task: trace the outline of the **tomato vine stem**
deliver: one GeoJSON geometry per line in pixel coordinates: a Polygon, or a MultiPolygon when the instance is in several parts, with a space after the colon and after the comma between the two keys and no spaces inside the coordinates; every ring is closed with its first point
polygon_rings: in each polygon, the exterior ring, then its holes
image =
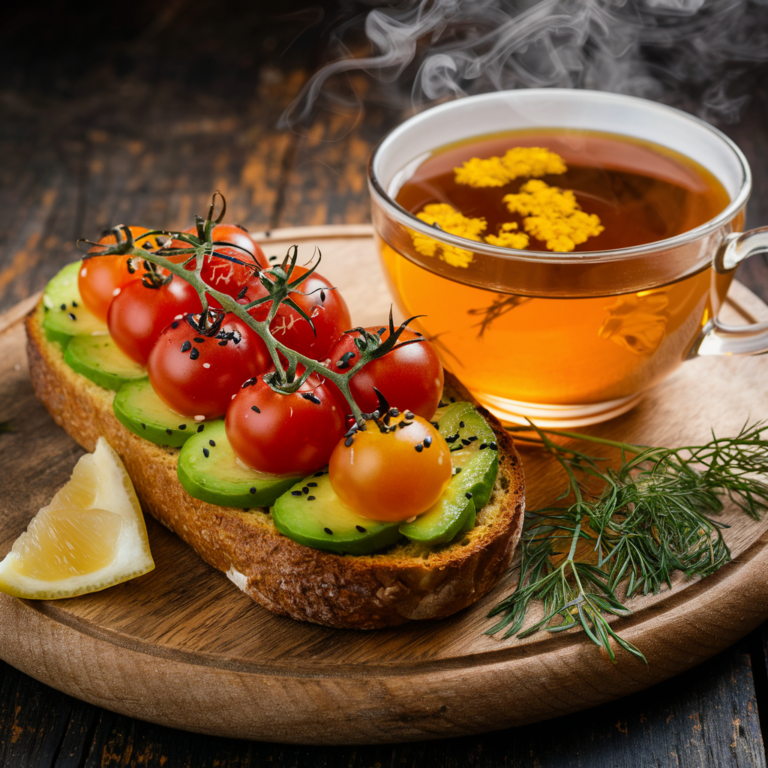
{"type": "Polygon", "coordinates": [[[184,232],[157,230],[143,233],[142,238],[163,236],[169,239],[156,251],[136,247],[132,233],[126,225],[118,225],[108,230],[116,239],[115,245],[78,241],[102,249],[84,255],[85,259],[113,255],[122,255],[148,262],[189,283],[197,293],[202,305],[201,316],[219,312],[232,313],[248,325],[264,341],[275,368],[275,374],[264,379],[275,391],[285,394],[296,392],[313,372],[334,383],[346,400],[353,418],[360,428],[365,428],[365,416],[351,394],[350,379],[367,363],[382,356],[397,346],[423,341],[421,337],[396,344],[411,318],[395,329],[390,308],[389,336],[385,341],[362,328],[352,329],[361,333],[361,339],[355,340],[360,359],[343,374],[286,346],[275,338],[270,327],[281,304],[289,306],[311,325],[312,331],[316,333],[312,320],[291,298],[291,294],[314,273],[322,258],[319,250],[317,261],[298,278],[291,280],[298,257],[298,245],[291,246],[280,265],[263,270],[257,264],[217,255],[216,246],[243,249],[231,243],[214,242],[212,238],[213,227],[220,222],[226,209],[226,202],[218,191],[213,196],[207,219],[195,216],[197,236],[184,232]],[[201,278],[205,260],[215,256],[251,267],[269,295],[242,305],[234,298],[211,287],[201,278]],[[259,322],[248,311],[268,302],[272,302],[265,320],[259,322]],[[217,218],[213,218],[217,195],[222,199],[222,211],[217,218]],[[221,310],[210,308],[209,297],[220,303],[221,310]],[[176,241],[189,247],[168,247],[176,241]],[[179,256],[187,257],[182,261],[170,260],[179,256]],[[304,371],[297,376],[298,367],[303,365],[304,371]],[[194,270],[187,267],[193,260],[194,270]]]}

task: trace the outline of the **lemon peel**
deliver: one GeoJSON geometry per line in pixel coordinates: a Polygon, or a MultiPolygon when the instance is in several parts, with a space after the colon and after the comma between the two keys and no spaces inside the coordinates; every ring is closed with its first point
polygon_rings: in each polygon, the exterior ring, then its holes
{"type": "Polygon", "coordinates": [[[75,467],[71,479],[54,497],[49,505],[41,509],[14,543],[11,551],[0,564],[0,591],[25,599],[49,599],[70,597],[104,589],[150,571],[155,567],[150,551],[145,523],[132,483],[119,457],[103,438],[99,438],[94,453],[83,455],[75,467]]]}

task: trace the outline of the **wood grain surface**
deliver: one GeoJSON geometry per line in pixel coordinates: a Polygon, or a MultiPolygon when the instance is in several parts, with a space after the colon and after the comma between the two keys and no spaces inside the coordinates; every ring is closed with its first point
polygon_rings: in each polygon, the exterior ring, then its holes
{"type": "MultiPolygon", "coordinates": [[[[726,536],[735,561],[705,581],[676,578],[670,591],[630,601],[634,616],[616,621],[616,628],[649,658],[647,667],[622,654],[614,666],[579,632],[504,641],[481,634],[490,627],[486,612],[515,584],[515,570],[480,603],[448,620],[368,633],[332,630],[276,617],[258,607],[163,528],[149,520],[150,539],[157,566],[153,573],[106,591],[77,599],[34,603],[3,597],[0,601],[0,657],[55,688],[115,711],[166,725],[225,736],[299,743],[371,743],[425,739],[484,731],[554,717],[625,695],[670,677],[728,647],[768,617],[768,585],[763,576],[768,564],[768,521],[757,523],[730,509],[724,516],[731,525],[726,536]]],[[[702,359],[686,364],[628,415],[592,430],[606,436],[645,443],[670,445],[706,440],[712,427],[721,435],[737,430],[746,419],[768,416],[768,359],[702,359]]],[[[2,413],[10,415],[15,432],[4,436],[5,469],[0,484],[5,513],[0,528],[3,555],[34,513],[66,479],[81,451],[53,422],[34,397],[26,373],[20,319],[30,302],[5,315],[0,344],[2,413]]],[[[367,227],[276,231],[266,240],[266,254],[279,254],[296,241],[308,259],[316,245],[323,251],[324,271],[345,294],[356,323],[377,323],[391,304],[367,227]]],[[[531,509],[554,500],[560,481],[550,462],[528,448],[523,454],[531,509]]],[[[765,306],[737,284],[730,312],[743,319],[765,315],[765,306]]]]}

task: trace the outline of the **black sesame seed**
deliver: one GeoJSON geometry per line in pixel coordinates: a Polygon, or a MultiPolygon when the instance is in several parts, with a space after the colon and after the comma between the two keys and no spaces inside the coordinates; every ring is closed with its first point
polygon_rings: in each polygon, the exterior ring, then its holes
{"type": "Polygon", "coordinates": [[[459,427],[461,428],[465,428],[465,423],[462,421],[459,422],[459,427]]]}
{"type": "Polygon", "coordinates": [[[397,426],[401,429],[410,426],[416,422],[408,421],[400,421],[397,426]]]}
{"type": "Polygon", "coordinates": [[[204,343],[205,339],[201,337],[196,337],[192,340],[196,343],[204,343]]]}
{"type": "Polygon", "coordinates": [[[78,306],[77,302],[73,301],[71,303],[73,308],[78,308],[78,306]]]}
{"type": "Polygon", "coordinates": [[[187,426],[186,424],[180,424],[178,427],[179,430],[185,430],[187,426]]]}
{"type": "Polygon", "coordinates": [[[360,532],[361,533],[366,533],[366,529],[362,526],[360,525],[356,525],[356,530],[360,532]]]}
{"type": "Polygon", "coordinates": [[[315,482],[308,482],[307,485],[309,487],[316,487],[319,485],[315,482]]]}
{"type": "Polygon", "coordinates": [[[255,495],[256,493],[256,489],[255,487],[251,487],[249,490],[250,493],[255,495]]]}
{"type": "Polygon", "coordinates": [[[350,366],[348,362],[342,360],[338,360],[336,364],[337,368],[338,368],[342,370],[348,369],[350,366]]]}
{"type": "Polygon", "coordinates": [[[177,329],[179,324],[178,321],[174,321],[170,324],[173,329],[177,329]]]}
{"type": "Polygon", "coordinates": [[[458,474],[461,470],[461,467],[456,467],[454,471],[454,474],[458,474]]]}
{"type": "Polygon", "coordinates": [[[308,501],[312,501],[316,499],[316,497],[312,495],[307,496],[307,498],[308,501]]]}
{"type": "Polygon", "coordinates": [[[185,340],[182,345],[181,348],[181,353],[185,353],[191,349],[191,343],[189,340],[185,340]]]}
{"type": "Polygon", "coordinates": [[[404,415],[406,420],[412,420],[416,417],[415,416],[410,410],[406,411],[404,415]]]}
{"type": "Polygon", "coordinates": [[[496,442],[491,442],[489,445],[489,446],[493,451],[497,451],[498,450],[498,446],[496,442]]]}
{"type": "Polygon", "coordinates": [[[464,446],[467,446],[471,444],[471,441],[467,439],[462,439],[461,442],[464,446]]]}
{"type": "Polygon", "coordinates": [[[473,435],[468,438],[467,439],[471,442],[477,441],[478,439],[479,438],[475,435],[473,435]]]}
{"type": "Polygon", "coordinates": [[[201,433],[204,429],[205,424],[200,424],[197,429],[197,433],[201,433]]]}
{"type": "Polygon", "coordinates": [[[202,450],[203,453],[206,458],[208,458],[210,454],[208,448],[204,447],[202,450]]]}
{"type": "Polygon", "coordinates": [[[303,492],[299,491],[293,491],[292,490],[291,495],[296,496],[301,496],[303,492]]]}
{"type": "Polygon", "coordinates": [[[314,404],[321,404],[321,400],[313,393],[309,392],[301,393],[302,398],[311,402],[314,404]]]}
{"type": "Polygon", "coordinates": [[[301,489],[304,494],[308,494],[309,492],[309,488],[306,486],[305,486],[301,489]]]}
{"type": "Polygon", "coordinates": [[[325,473],[322,471],[316,473],[312,476],[317,477],[322,477],[325,473]]]}
{"type": "Polygon", "coordinates": [[[429,448],[431,446],[432,442],[432,436],[428,436],[423,440],[423,444],[425,448],[429,448]]]}
{"type": "Polygon", "coordinates": [[[199,350],[196,348],[192,348],[191,352],[190,353],[190,360],[194,360],[198,359],[199,355],[199,350]]]}
{"type": "Polygon", "coordinates": [[[377,333],[380,336],[385,333],[387,329],[384,327],[380,328],[377,333]]]}
{"type": "Polygon", "coordinates": [[[438,408],[441,408],[446,406],[446,403],[445,403],[441,400],[438,405],[438,408]]]}
{"type": "Polygon", "coordinates": [[[76,317],[74,313],[70,312],[69,311],[68,316],[72,321],[76,321],[76,317]]]}
{"type": "Polygon", "coordinates": [[[68,306],[64,303],[63,302],[60,306],[60,308],[62,311],[66,311],[67,307],[68,306]]]}
{"type": "Polygon", "coordinates": [[[468,491],[468,492],[465,493],[465,495],[467,499],[471,499],[473,495],[472,493],[468,491]]]}
{"type": "Polygon", "coordinates": [[[453,435],[446,438],[446,442],[450,444],[454,443],[459,437],[458,433],[453,435]]]}
{"type": "Polygon", "coordinates": [[[209,444],[211,447],[215,447],[216,445],[215,441],[212,439],[209,440],[209,444]]]}
{"type": "Polygon", "coordinates": [[[456,401],[454,397],[451,397],[449,398],[451,403],[455,403],[456,401]]]}
{"type": "Polygon", "coordinates": [[[329,535],[333,535],[333,533],[331,529],[326,527],[325,529],[324,527],[324,532],[329,535]]]}
{"type": "Polygon", "coordinates": [[[260,409],[257,406],[253,405],[252,407],[251,405],[251,410],[256,413],[261,413],[260,409]]]}
{"type": "Polygon", "coordinates": [[[423,451],[424,447],[421,443],[419,443],[415,445],[415,450],[420,453],[423,451]]]}
{"type": "Polygon", "coordinates": [[[226,346],[227,344],[227,340],[225,339],[226,340],[219,341],[218,344],[220,346],[226,346]]]}
{"type": "Polygon", "coordinates": [[[167,430],[165,430],[168,435],[172,435],[173,433],[172,429],[168,428],[165,429],[167,430]]]}
{"type": "Polygon", "coordinates": [[[344,443],[346,447],[350,447],[353,444],[354,440],[354,436],[351,436],[346,439],[344,443]]]}
{"type": "Polygon", "coordinates": [[[146,429],[146,425],[145,423],[141,423],[142,428],[145,429],[146,429]]]}
{"type": "Polygon", "coordinates": [[[484,443],[483,443],[479,446],[479,450],[482,450],[488,447],[488,444],[484,443]]]}
{"type": "Polygon", "coordinates": [[[392,407],[389,412],[388,414],[389,416],[394,418],[400,415],[400,411],[395,407],[392,407]]]}

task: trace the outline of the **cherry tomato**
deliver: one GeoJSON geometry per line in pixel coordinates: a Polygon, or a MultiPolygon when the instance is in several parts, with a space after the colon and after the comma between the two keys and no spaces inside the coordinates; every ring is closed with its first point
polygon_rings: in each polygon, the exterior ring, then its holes
{"type": "MultiPolygon", "coordinates": [[[[78,275],[78,285],[80,294],[84,304],[99,319],[106,321],[109,307],[114,297],[130,282],[141,279],[144,270],[139,264],[132,273],[128,268],[130,257],[114,255],[95,257],[84,260],[78,275]]],[[[152,251],[159,247],[155,237],[147,238],[141,236],[149,230],[143,227],[133,226],[129,228],[134,238],[137,247],[147,247],[152,251]]],[[[117,243],[115,235],[110,234],[100,238],[99,243],[108,245],[117,243]]],[[[95,246],[90,249],[88,253],[99,253],[102,249],[95,246]]]]}
{"type": "MultiPolygon", "coordinates": [[[[206,257],[201,274],[203,281],[212,288],[234,298],[254,276],[254,268],[265,269],[269,267],[269,263],[260,247],[243,228],[233,225],[217,225],[211,230],[214,243],[228,243],[232,245],[214,245],[216,254],[206,257]],[[242,264],[229,260],[235,259],[245,263],[242,264]]],[[[174,240],[171,247],[179,248],[190,247],[181,240],[174,240]]],[[[175,256],[171,259],[178,263],[183,262],[187,256],[175,256]]],[[[190,270],[196,269],[196,261],[194,258],[186,267],[190,270]]],[[[215,308],[221,305],[211,297],[210,304],[215,308]]],[[[198,230],[191,228],[187,232],[196,236],[198,230]]]]}
{"type": "MultiPolygon", "coordinates": [[[[362,516],[379,521],[401,521],[423,513],[439,499],[452,476],[452,466],[449,446],[440,433],[425,419],[407,412],[384,420],[384,431],[376,422],[368,421],[366,429],[340,441],[334,449],[329,462],[329,478],[335,492],[344,503],[362,516]]],[[[389,413],[400,413],[395,408],[389,413]]]]}
{"type": "MultiPolygon", "coordinates": [[[[290,348],[312,359],[321,360],[326,357],[333,343],[343,332],[351,327],[350,313],[346,303],[339,291],[332,289],[332,285],[327,279],[315,272],[291,294],[291,298],[313,322],[316,335],[307,321],[294,308],[281,304],[270,328],[275,339],[290,348]]],[[[267,295],[267,291],[257,278],[250,282],[244,301],[252,301],[267,295]]],[[[271,301],[251,310],[251,314],[258,320],[265,320],[271,306],[271,301]]],[[[295,266],[291,277],[292,281],[309,271],[305,267],[295,266]]]]}
{"type": "Polygon", "coordinates": [[[118,347],[133,360],[142,364],[146,364],[153,346],[164,329],[173,321],[181,318],[185,315],[199,313],[202,307],[196,292],[190,284],[178,278],[174,277],[170,282],[158,288],[148,288],[140,281],[134,281],[125,286],[120,293],[111,303],[107,318],[107,322],[110,334],[118,347]]]}
{"type": "Polygon", "coordinates": [[[260,471],[275,474],[309,474],[326,465],[335,446],[344,433],[345,425],[342,408],[320,378],[312,374],[298,392],[287,395],[274,392],[260,376],[253,385],[240,389],[228,408],[226,416],[226,434],[235,453],[246,465],[260,471]]]}
{"type": "MultiPolygon", "coordinates": [[[[373,390],[375,386],[390,404],[402,410],[409,409],[427,420],[431,419],[439,404],[444,382],[444,373],[434,348],[427,340],[396,347],[382,357],[368,362],[350,381],[350,388],[353,398],[363,412],[370,413],[378,406],[378,399],[373,390]]],[[[333,370],[341,372],[353,366],[359,359],[360,352],[353,341],[362,334],[355,332],[342,335],[330,351],[326,365],[333,370]]],[[[407,328],[398,339],[398,344],[423,337],[407,328]]],[[[380,339],[386,340],[390,334],[388,329],[372,327],[365,329],[377,334],[381,329],[380,339]]]]}
{"type": "Polygon", "coordinates": [[[175,320],[165,329],[152,349],[147,364],[150,383],[155,392],[173,409],[182,415],[212,418],[224,415],[232,399],[244,382],[266,371],[272,364],[266,345],[248,325],[234,315],[227,315],[215,336],[207,336],[191,325],[190,320],[199,321],[199,316],[188,316],[181,320],[175,320]]]}

